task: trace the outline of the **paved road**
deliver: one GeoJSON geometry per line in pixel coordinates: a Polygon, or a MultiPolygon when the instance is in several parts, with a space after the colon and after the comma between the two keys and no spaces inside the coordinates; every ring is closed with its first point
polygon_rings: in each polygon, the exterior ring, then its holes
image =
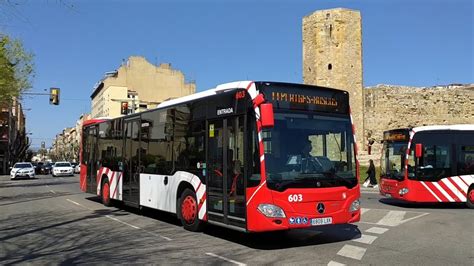
{"type": "Polygon", "coordinates": [[[286,232],[258,234],[245,234],[209,225],[202,234],[185,231],[173,216],[166,213],[148,210],[141,214],[137,211],[103,207],[92,195],[82,193],[78,187],[78,177],[53,178],[49,176],[40,176],[36,179],[10,181],[7,176],[0,176],[0,261],[4,264],[28,263],[37,264],[64,264],[95,263],[106,264],[129,263],[178,264],[246,264],[351,265],[367,264],[382,265],[474,265],[474,211],[466,208],[462,205],[405,205],[382,200],[374,190],[364,190],[362,198],[363,208],[362,222],[352,225],[324,227],[286,232]]]}

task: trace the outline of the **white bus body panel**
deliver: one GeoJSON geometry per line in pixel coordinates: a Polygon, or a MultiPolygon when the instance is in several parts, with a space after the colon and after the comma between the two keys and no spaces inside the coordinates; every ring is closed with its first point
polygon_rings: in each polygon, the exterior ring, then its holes
{"type": "Polygon", "coordinates": [[[201,183],[200,179],[196,176],[187,172],[179,171],[172,175],[141,174],[140,175],[140,205],[151,208],[169,212],[176,213],[177,199],[177,190],[182,181],[191,185],[196,192],[197,201],[201,203],[202,206],[199,211],[199,218],[202,220],[206,211],[205,202],[205,185],[201,183]],[[168,177],[168,181],[165,186],[165,177],[168,177]]]}

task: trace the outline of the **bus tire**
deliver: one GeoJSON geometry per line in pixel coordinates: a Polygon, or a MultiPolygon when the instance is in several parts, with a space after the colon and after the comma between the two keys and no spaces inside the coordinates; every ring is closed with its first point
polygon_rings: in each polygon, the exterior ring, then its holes
{"type": "Polygon", "coordinates": [[[200,230],[202,226],[202,222],[199,220],[198,213],[198,206],[195,192],[188,188],[183,191],[180,197],[179,202],[178,217],[179,217],[184,228],[187,230],[195,232],[200,230]]]}
{"type": "Polygon", "coordinates": [[[105,179],[102,181],[101,192],[101,198],[102,202],[105,206],[109,207],[111,206],[110,191],[110,187],[109,183],[107,179],[105,179]]]}
{"type": "Polygon", "coordinates": [[[474,186],[471,186],[468,191],[467,195],[467,199],[466,203],[469,208],[474,209],[474,186]]]}

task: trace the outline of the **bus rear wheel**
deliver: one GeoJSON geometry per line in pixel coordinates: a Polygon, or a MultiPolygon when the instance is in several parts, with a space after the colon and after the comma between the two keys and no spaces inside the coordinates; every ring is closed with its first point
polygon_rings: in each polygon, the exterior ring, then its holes
{"type": "Polygon", "coordinates": [[[472,188],[469,188],[467,195],[467,206],[472,209],[474,209],[474,187],[470,187],[472,188]]]}
{"type": "Polygon", "coordinates": [[[106,206],[109,207],[111,206],[110,191],[110,186],[108,180],[104,180],[102,183],[101,196],[102,203],[106,206]]]}
{"type": "Polygon", "coordinates": [[[198,217],[198,206],[195,192],[190,189],[185,189],[181,195],[179,203],[178,215],[184,228],[190,231],[198,231],[202,228],[202,223],[198,217]]]}

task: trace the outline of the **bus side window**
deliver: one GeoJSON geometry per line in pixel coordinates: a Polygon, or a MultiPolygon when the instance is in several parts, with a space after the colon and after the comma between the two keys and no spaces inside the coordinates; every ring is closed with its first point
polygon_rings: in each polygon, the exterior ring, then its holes
{"type": "Polygon", "coordinates": [[[464,145],[460,145],[458,151],[458,156],[459,154],[458,161],[458,175],[469,175],[474,174],[474,146],[464,145]]]}

